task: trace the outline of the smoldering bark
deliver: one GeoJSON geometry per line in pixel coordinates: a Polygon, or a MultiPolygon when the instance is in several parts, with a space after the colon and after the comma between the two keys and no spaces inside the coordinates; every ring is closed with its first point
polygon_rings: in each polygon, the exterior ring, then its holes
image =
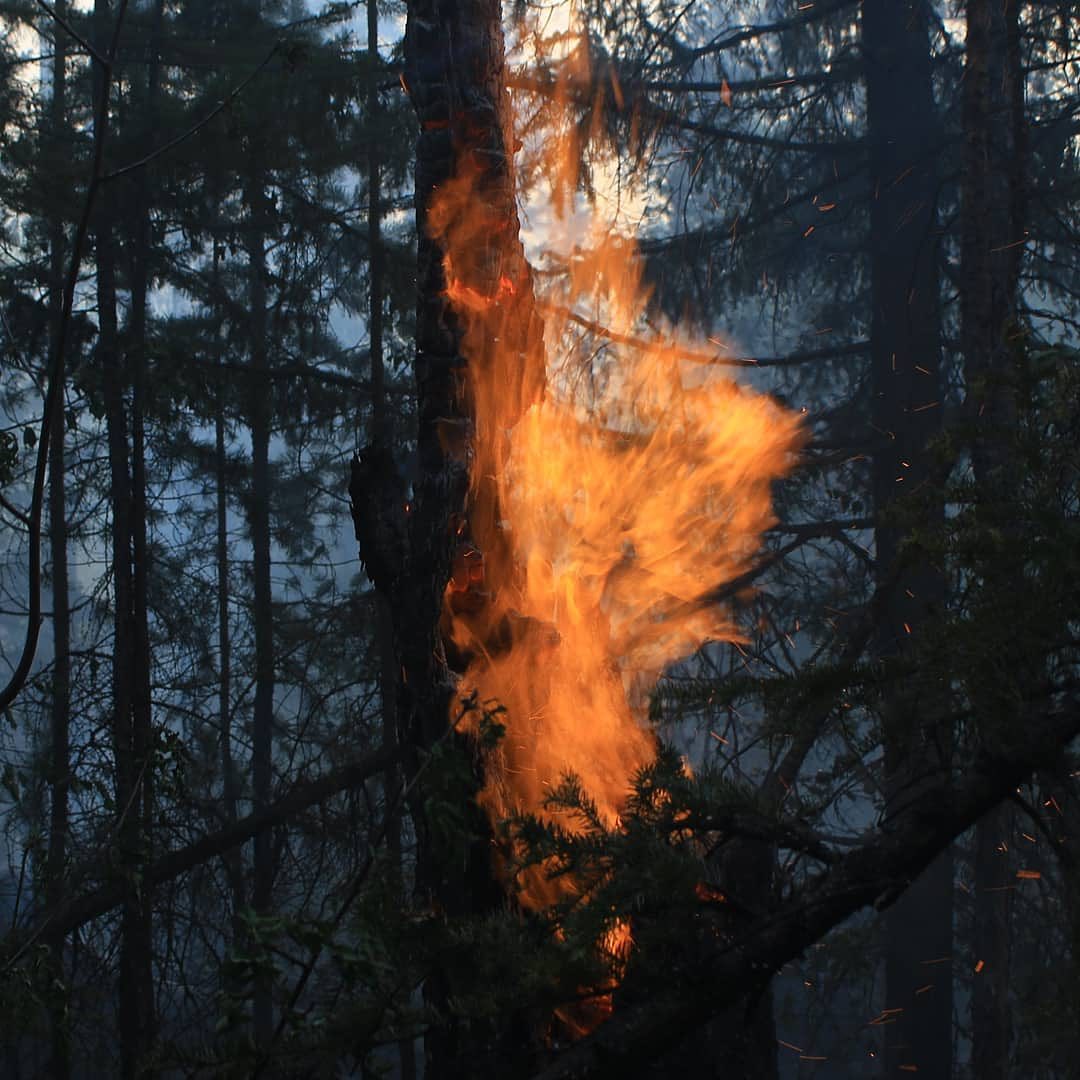
{"type": "MultiPolygon", "coordinates": [[[[418,247],[418,290],[416,372],[419,419],[418,443],[419,471],[408,521],[407,561],[399,592],[410,599],[408,621],[396,629],[406,674],[401,713],[407,743],[418,748],[431,747],[445,732],[454,685],[438,629],[445,585],[450,576],[452,520],[476,537],[498,512],[491,499],[476,498],[465,511],[474,424],[467,360],[460,351],[460,325],[447,298],[442,246],[430,234],[427,215],[436,189],[454,175],[459,162],[468,158],[480,173],[474,195],[504,227],[454,268],[463,281],[482,294],[494,296],[504,275],[517,283],[518,325],[523,328],[518,370],[508,372],[508,396],[537,399],[543,389],[542,328],[532,309],[532,284],[520,243],[510,139],[510,117],[505,85],[500,3],[490,0],[453,3],[448,0],[424,0],[410,5],[406,39],[406,81],[420,124],[417,145],[416,184],[418,247]]],[[[431,884],[454,908],[473,909],[474,905],[437,871],[431,884]]]]}
{"type": "MultiPolygon", "coordinates": [[[[444,590],[451,573],[451,519],[464,511],[469,482],[467,445],[446,435],[456,423],[463,431],[471,424],[465,359],[460,353],[456,321],[445,296],[443,251],[428,233],[428,212],[435,189],[454,174],[457,156],[457,115],[467,94],[484,94],[489,129],[496,126],[502,64],[500,4],[470,0],[460,5],[444,0],[422,0],[409,5],[406,41],[407,82],[420,125],[416,148],[415,188],[418,247],[415,375],[417,385],[419,470],[409,522],[409,564],[400,589],[414,617],[394,628],[405,676],[399,697],[401,738],[410,752],[417,755],[434,746],[446,731],[455,685],[439,630],[444,590]]],[[[431,822],[425,819],[420,800],[413,799],[412,811],[418,842],[417,883],[450,918],[488,911],[500,903],[480,812],[474,803],[469,819],[472,833],[464,864],[454,865],[437,846],[431,822]]],[[[467,1061],[492,1076],[495,1034],[491,1025],[473,1025],[453,1019],[449,1008],[450,974],[441,971],[426,983],[425,994],[441,1017],[425,1041],[426,1074],[445,1078],[461,1071],[467,1061]]],[[[481,783],[478,774],[472,791],[459,792],[457,797],[472,800],[481,783]]],[[[501,146],[501,129],[488,135],[501,146]]]]}
{"type": "MultiPolygon", "coordinates": [[[[872,189],[870,266],[872,302],[871,353],[872,422],[878,441],[873,458],[873,493],[876,516],[876,579],[881,604],[874,651],[885,665],[917,648],[923,628],[943,603],[944,585],[940,572],[910,538],[919,530],[933,530],[943,524],[942,477],[931,459],[930,445],[941,426],[940,326],[937,271],[936,156],[926,150],[934,144],[937,125],[931,78],[928,4],[925,0],[867,1],[861,8],[872,189]]],[[[885,1007],[902,1010],[885,1030],[885,1071],[889,1076],[914,1066],[922,1077],[950,1080],[952,1068],[952,957],[953,865],[948,848],[910,884],[885,919],[885,1007]]],[[[884,708],[888,817],[899,817],[927,790],[939,786],[949,774],[952,736],[941,717],[941,689],[915,680],[895,680],[884,708]]]]}

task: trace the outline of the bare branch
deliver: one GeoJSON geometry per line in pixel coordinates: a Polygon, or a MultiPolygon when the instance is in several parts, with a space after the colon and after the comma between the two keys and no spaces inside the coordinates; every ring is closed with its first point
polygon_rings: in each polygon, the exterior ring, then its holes
{"type": "MultiPolygon", "coordinates": [[[[766,357],[724,356],[714,352],[678,347],[672,353],[680,359],[705,365],[745,368],[778,367],[794,366],[814,361],[864,353],[869,349],[869,341],[858,341],[848,344],[822,349],[797,352],[784,356],[766,357]]],[[[537,299],[536,307],[544,312],[550,312],[606,340],[642,351],[654,350],[665,345],[661,338],[650,339],[615,331],[583,316],[568,307],[537,299]]]]}
{"type": "Polygon", "coordinates": [[[5,497],[0,492],[0,506],[12,516],[27,528],[31,528],[31,520],[29,516],[13,504],[5,497]]]}
{"type": "Polygon", "coordinates": [[[111,62],[97,50],[94,45],[81,35],[74,27],[43,0],[36,0],[37,6],[41,9],[71,37],[95,61],[104,67],[108,67],[111,62]]]}

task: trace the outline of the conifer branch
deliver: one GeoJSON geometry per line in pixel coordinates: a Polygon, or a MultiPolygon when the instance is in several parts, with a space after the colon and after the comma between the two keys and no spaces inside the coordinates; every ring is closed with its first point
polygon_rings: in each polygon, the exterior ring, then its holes
{"type": "Polygon", "coordinates": [[[33,663],[42,620],[41,607],[41,534],[45,483],[52,426],[58,421],[63,399],[65,354],[72,317],[74,296],[97,193],[103,178],[103,166],[113,72],[120,32],[129,0],[121,0],[108,55],[104,57],[94,50],[90,53],[102,67],[102,87],[94,122],[94,146],[92,166],[83,208],[75,234],[70,265],[64,290],[60,323],[54,352],[50,360],[44,407],[41,421],[29,519],[29,607],[26,632],[20,658],[8,682],[0,692],[0,711],[9,707],[26,683],[33,663]]]}

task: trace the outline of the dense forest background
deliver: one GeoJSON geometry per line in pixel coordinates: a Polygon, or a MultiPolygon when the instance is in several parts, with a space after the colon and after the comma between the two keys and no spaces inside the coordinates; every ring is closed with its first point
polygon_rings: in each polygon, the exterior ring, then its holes
{"type": "MultiPolygon", "coordinates": [[[[1068,1078],[1080,1053],[1080,710],[1077,675],[1080,600],[1080,15],[1068,0],[768,0],[581,4],[590,68],[566,96],[558,53],[518,54],[471,86],[472,57],[499,40],[500,11],[490,0],[315,4],[294,0],[0,0],[0,681],[0,918],[0,1075],[14,1077],[582,1076],[1068,1078]],[[524,132],[517,181],[526,189],[544,169],[543,118],[557,95],[581,132],[581,200],[611,199],[624,182],[651,304],[640,333],[670,321],[697,332],[713,364],[804,415],[805,437],[753,564],[736,581],[701,581],[701,601],[733,609],[743,641],[712,644],[663,673],[647,705],[659,748],[612,827],[573,777],[555,778],[549,807],[574,826],[527,814],[494,825],[475,812],[475,795],[504,733],[497,704],[453,697],[455,658],[439,639],[437,602],[453,576],[454,464],[439,444],[438,337],[448,303],[421,222],[460,108],[481,128],[512,104],[524,132]],[[515,902],[515,869],[578,883],[548,912],[515,902]],[[448,717],[480,710],[472,736],[455,733],[448,717]],[[619,925],[634,938],[630,953],[604,946],[619,925]]],[[[538,262],[537,289],[569,271],[557,259],[538,262]]],[[[501,22],[540,18],[545,7],[516,2],[501,22]]],[[[535,256],[536,223],[522,210],[526,252],[535,256]]],[[[605,328],[581,323],[603,357],[605,328]]]]}

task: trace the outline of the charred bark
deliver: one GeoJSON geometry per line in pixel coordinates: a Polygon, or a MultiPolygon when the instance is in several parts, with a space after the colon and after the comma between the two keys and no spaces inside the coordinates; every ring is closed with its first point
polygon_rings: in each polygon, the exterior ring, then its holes
{"type": "MultiPolygon", "coordinates": [[[[940,327],[937,272],[936,157],[925,148],[934,145],[937,122],[932,90],[929,36],[930,5],[924,0],[882,3],[864,3],[862,21],[872,186],[870,259],[872,300],[871,355],[872,423],[879,441],[873,457],[873,490],[876,518],[876,579],[881,604],[874,651],[886,670],[918,649],[926,628],[944,601],[944,578],[912,537],[940,527],[944,519],[942,476],[932,461],[931,444],[941,425],[940,327]]],[[[885,1028],[885,1074],[916,1068],[921,1077],[950,1080],[952,1067],[952,966],[953,862],[947,848],[911,883],[885,919],[885,1007],[898,1010],[895,1022],[885,1028]]],[[[900,820],[928,789],[940,788],[949,776],[952,734],[941,717],[942,687],[893,675],[883,711],[889,821],[900,820]]]]}
{"type": "MultiPolygon", "coordinates": [[[[451,575],[453,519],[465,513],[469,481],[469,430],[474,420],[469,409],[467,373],[456,321],[447,299],[442,249],[429,233],[428,214],[435,189],[454,175],[460,150],[461,110],[471,100],[496,154],[504,150],[500,120],[502,59],[501,6],[488,0],[468,0],[460,5],[446,0],[419,0],[410,4],[406,36],[407,83],[420,124],[416,150],[415,190],[418,244],[418,296],[415,369],[419,417],[418,450],[420,470],[410,519],[408,572],[402,590],[416,621],[395,630],[405,676],[399,703],[403,743],[414,756],[430,749],[444,736],[456,688],[439,628],[445,587],[451,575]]],[[[484,819],[473,800],[481,785],[480,762],[475,762],[473,789],[456,793],[472,803],[464,863],[453,862],[439,846],[433,825],[415,799],[412,808],[418,843],[417,884],[448,918],[457,918],[492,910],[502,902],[491,863],[484,819]]],[[[478,1076],[497,1075],[497,1034],[492,1024],[471,1024],[453,1017],[448,1006],[453,989],[451,972],[441,971],[427,983],[425,994],[442,1018],[425,1040],[426,1074],[445,1078],[475,1067],[478,1076]]],[[[506,186],[511,186],[508,163],[500,170],[506,186]]]]}
{"type": "Polygon", "coordinates": [[[413,596],[426,631],[417,637],[399,634],[407,679],[402,708],[409,745],[429,748],[444,734],[454,683],[438,628],[455,552],[465,540],[479,545],[486,559],[498,557],[497,506],[492,496],[468,492],[473,430],[476,425],[469,364],[482,365],[487,357],[466,358],[461,351],[462,323],[447,297],[443,244],[433,236],[428,218],[435,190],[465,166],[476,170],[475,198],[498,229],[455,267],[455,276],[481,295],[495,296],[504,277],[514,282],[521,340],[510,345],[518,354],[517,370],[507,370],[506,395],[525,404],[543,394],[542,324],[534,311],[530,273],[519,241],[508,101],[506,97],[500,4],[492,0],[425,0],[411,5],[406,37],[407,86],[421,125],[417,144],[416,189],[418,240],[418,290],[416,372],[419,412],[419,474],[408,519],[407,571],[398,589],[413,596]]]}

